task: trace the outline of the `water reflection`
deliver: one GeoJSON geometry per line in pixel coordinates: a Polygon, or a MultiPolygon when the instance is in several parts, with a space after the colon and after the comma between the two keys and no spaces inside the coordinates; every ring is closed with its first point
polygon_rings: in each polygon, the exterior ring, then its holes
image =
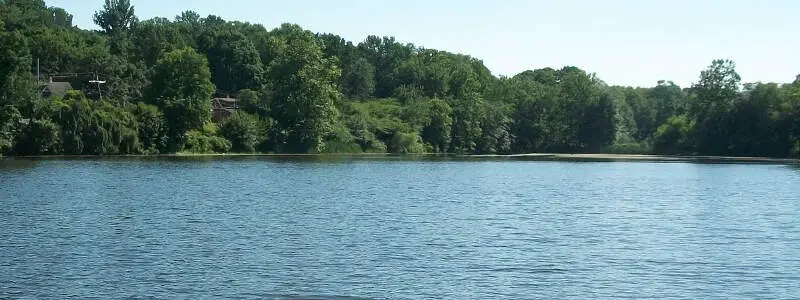
{"type": "Polygon", "coordinates": [[[0,158],[0,172],[21,170],[34,168],[39,164],[39,160],[33,159],[6,158],[0,158]]]}

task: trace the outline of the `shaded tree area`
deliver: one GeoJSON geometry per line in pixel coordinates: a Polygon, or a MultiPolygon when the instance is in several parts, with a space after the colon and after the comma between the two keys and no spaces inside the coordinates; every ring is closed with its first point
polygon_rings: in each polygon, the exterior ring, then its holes
{"type": "Polygon", "coordinates": [[[591,153],[599,152],[792,157],[800,156],[800,76],[791,83],[742,83],[732,61],[716,60],[700,73],[696,84],[683,88],[669,81],[660,81],[651,87],[629,87],[609,85],[592,73],[574,66],[528,70],[510,77],[495,77],[479,58],[400,42],[391,37],[372,35],[357,43],[332,33],[315,33],[290,23],[270,30],[260,25],[186,11],[172,18],[137,19],[134,3],[128,0],[106,0],[93,17],[100,30],[93,31],[76,28],[69,13],[39,0],[7,0],[0,4],[0,153],[10,155],[69,154],[144,154],[186,152],[273,152],[314,153],[359,152],[497,154],[540,152],[591,153]],[[211,100],[214,96],[239,98],[238,110],[229,117],[216,123],[211,121],[211,100]],[[50,79],[69,83],[74,90],[58,94],[44,93],[50,79]]]}

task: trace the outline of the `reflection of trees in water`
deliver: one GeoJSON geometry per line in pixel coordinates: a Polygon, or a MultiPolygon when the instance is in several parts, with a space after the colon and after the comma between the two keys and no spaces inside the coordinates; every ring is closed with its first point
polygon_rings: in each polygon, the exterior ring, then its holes
{"type": "Polygon", "coordinates": [[[5,158],[7,159],[0,158],[0,172],[12,171],[16,170],[29,169],[34,167],[38,165],[39,161],[35,160],[25,159],[19,159],[5,158]]]}

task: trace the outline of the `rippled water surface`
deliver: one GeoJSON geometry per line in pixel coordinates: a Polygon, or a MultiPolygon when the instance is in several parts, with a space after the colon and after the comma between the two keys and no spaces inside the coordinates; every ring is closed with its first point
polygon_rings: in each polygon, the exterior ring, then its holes
{"type": "Polygon", "coordinates": [[[616,162],[567,162],[377,158],[303,159],[275,158],[228,158],[214,159],[0,160],[0,298],[264,298],[343,297],[392,299],[603,298],[800,298],[800,169],[785,165],[616,162]]]}

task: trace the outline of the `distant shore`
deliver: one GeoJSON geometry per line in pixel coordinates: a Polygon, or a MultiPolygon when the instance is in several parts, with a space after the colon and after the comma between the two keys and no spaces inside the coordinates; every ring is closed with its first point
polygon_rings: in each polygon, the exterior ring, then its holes
{"type": "Polygon", "coordinates": [[[672,161],[679,162],[683,161],[708,162],[729,162],[752,163],[800,163],[800,159],[784,158],[752,157],[711,156],[683,156],[661,155],[646,155],[624,154],[570,154],[548,153],[529,153],[527,154],[495,155],[472,155],[469,157],[517,157],[548,160],[620,160],[629,161],[660,161],[667,162],[672,161]]]}
{"type": "Polygon", "coordinates": [[[84,158],[88,159],[105,158],[156,158],[225,157],[346,157],[427,157],[436,156],[467,159],[476,158],[513,158],[549,161],[640,161],[663,162],[719,162],[742,163],[769,163],[800,164],[800,159],[790,158],[746,157],[718,156],[684,156],[662,155],[614,154],[606,154],[602,153],[592,154],[535,153],[500,155],[502,154],[470,155],[444,154],[429,153],[407,154],[377,153],[323,153],[319,154],[287,153],[178,153],[174,154],[128,155],[106,155],[102,156],[92,155],[49,155],[27,156],[0,156],[0,159],[12,159],[16,158],[25,159],[56,159],[60,158],[77,159],[84,158]]]}

